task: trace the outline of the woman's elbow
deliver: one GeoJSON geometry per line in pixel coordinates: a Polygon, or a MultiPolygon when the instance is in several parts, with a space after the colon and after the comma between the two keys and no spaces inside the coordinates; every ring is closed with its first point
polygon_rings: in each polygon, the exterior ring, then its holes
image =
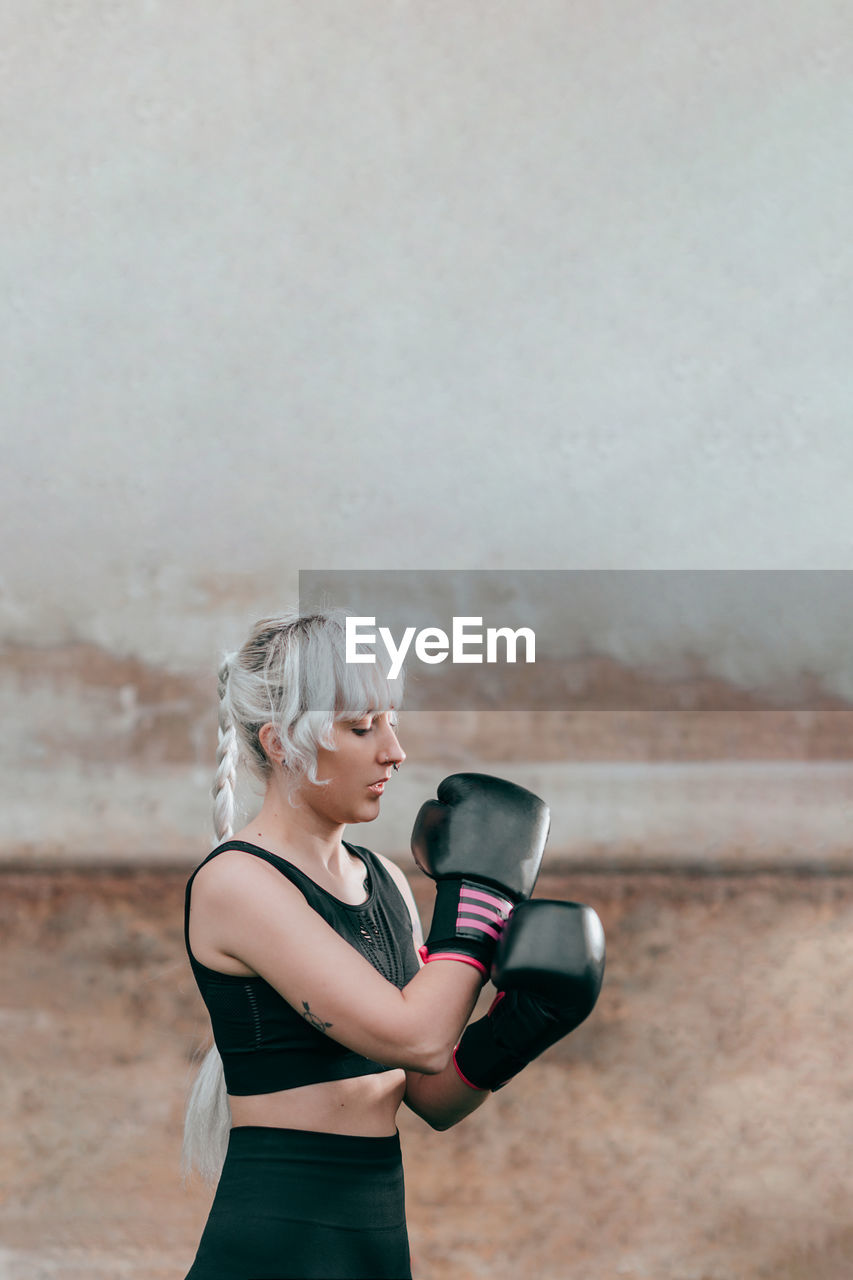
{"type": "Polygon", "coordinates": [[[462,1117],[456,1115],[435,1114],[422,1116],[428,1124],[434,1131],[441,1132],[445,1132],[457,1124],[462,1117]]]}
{"type": "Polygon", "coordinates": [[[453,1045],[424,1041],[412,1047],[407,1055],[406,1068],[424,1075],[438,1075],[445,1070],[451,1060],[453,1045]]]}

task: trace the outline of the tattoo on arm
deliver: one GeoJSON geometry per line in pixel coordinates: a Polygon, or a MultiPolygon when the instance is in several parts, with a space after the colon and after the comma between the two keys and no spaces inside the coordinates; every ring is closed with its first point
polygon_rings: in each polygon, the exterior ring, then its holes
{"type": "Polygon", "coordinates": [[[312,1011],[307,1001],[303,1001],[303,1007],[302,1014],[308,1023],[317,1030],[325,1034],[328,1028],[334,1025],[330,1022],[325,1022],[312,1011]]]}

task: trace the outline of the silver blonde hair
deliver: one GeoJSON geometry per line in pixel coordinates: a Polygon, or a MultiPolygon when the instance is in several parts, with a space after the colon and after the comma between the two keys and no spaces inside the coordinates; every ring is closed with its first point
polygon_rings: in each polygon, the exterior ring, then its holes
{"type": "MultiPolygon", "coordinates": [[[[359,719],[371,712],[383,712],[401,704],[403,678],[392,681],[383,676],[378,664],[347,664],[345,657],[346,613],[336,610],[306,614],[292,613],[258,621],[242,648],[225,656],[219,670],[219,719],[216,772],[213,787],[215,845],[228,841],[234,831],[235,791],[238,768],[243,765],[260,783],[268,784],[274,768],[259,739],[264,724],[272,723],[283,747],[283,765],[290,778],[290,796],[305,778],[316,784],[318,748],[334,749],[334,722],[359,719]]],[[[185,1181],[194,1168],[211,1184],[217,1181],[225,1158],[231,1121],[222,1061],[214,1043],[205,1054],[187,1100],[181,1163],[185,1181]]]]}

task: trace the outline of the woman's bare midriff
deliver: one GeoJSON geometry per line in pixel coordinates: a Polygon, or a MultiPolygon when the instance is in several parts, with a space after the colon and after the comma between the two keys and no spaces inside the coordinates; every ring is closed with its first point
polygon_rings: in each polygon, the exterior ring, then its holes
{"type": "Polygon", "coordinates": [[[405,1093],[406,1075],[401,1068],[370,1075],[309,1085],[262,1095],[229,1096],[233,1127],[247,1125],[308,1130],[320,1132],[379,1137],[392,1136],[396,1131],[396,1115],[405,1093]]]}

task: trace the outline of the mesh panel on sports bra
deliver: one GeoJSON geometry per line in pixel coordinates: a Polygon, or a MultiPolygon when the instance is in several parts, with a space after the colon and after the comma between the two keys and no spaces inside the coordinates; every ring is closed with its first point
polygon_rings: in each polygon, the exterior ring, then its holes
{"type": "Polygon", "coordinates": [[[381,911],[377,910],[360,922],[356,939],[359,949],[376,969],[389,981],[401,988],[406,980],[399,954],[399,950],[394,944],[394,939],[385,916],[381,911]]]}

